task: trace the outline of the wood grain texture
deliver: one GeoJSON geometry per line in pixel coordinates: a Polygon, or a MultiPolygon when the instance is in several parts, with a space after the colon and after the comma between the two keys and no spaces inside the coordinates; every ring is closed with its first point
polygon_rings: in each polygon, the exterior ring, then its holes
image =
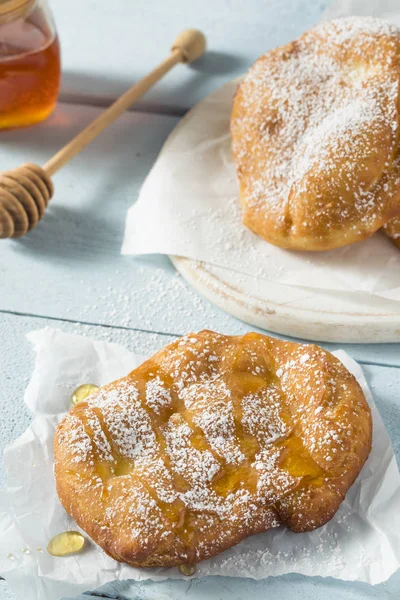
{"type": "Polygon", "coordinates": [[[131,107],[136,100],[141,97],[175,66],[180,62],[186,62],[184,49],[178,47],[174,47],[169,54],[158,66],[136,83],[132,85],[109,107],[98,114],[94,120],[90,123],[52,157],[44,164],[44,169],[48,175],[52,175],[61,168],[79,153],[124,112],[131,107]]]}
{"type": "Polygon", "coordinates": [[[180,114],[218,86],[246,71],[256,58],[273,47],[290,41],[317,22],[329,0],[221,0],[217,2],[177,0],[166,2],[162,0],[115,0],[111,3],[103,0],[85,1],[76,12],[66,0],[59,1],[52,4],[61,42],[63,63],[61,98],[67,100],[106,103],[119,96],[132,82],[140,78],[157,64],[169,49],[172,39],[180,30],[190,27],[201,29],[208,38],[209,52],[193,66],[180,66],[144,98],[140,105],[157,112],[180,114]],[[91,26],[95,17],[96,27],[91,26]],[[99,40],[108,40],[103,45],[99,40]]]}

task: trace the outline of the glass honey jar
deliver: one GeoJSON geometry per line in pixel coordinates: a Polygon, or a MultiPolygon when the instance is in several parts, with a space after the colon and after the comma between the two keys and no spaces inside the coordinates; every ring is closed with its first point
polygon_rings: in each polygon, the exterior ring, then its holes
{"type": "Polygon", "coordinates": [[[50,115],[56,104],[60,82],[60,52],[58,39],[52,17],[46,0],[0,0],[0,129],[21,127],[40,122],[50,115]]]}

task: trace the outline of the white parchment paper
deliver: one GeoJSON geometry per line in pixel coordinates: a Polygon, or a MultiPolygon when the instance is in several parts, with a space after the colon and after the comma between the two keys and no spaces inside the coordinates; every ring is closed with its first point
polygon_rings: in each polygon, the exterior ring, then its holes
{"type": "MultiPolygon", "coordinates": [[[[231,149],[229,123],[232,101],[238,82],[233,80],[206,98],[191,110],[170,135],[142,188],[138,200],[128,211],[122,253],[135,255],[150,253],[172,254],[202,261],[281,284],[348,292],[361,291],[400,301],[400,252],[383,234],[378,233],[369,239],[343,248],[325,252],[299,252],[283,250],[264,241],[242,225],[236,176],[231,149]]],[[[364,0],[353,0],[353,4],[361,5],[364,0]]]]}
{"type": "Polygon", "coordinates": [[[323,15],[323,19],[325,20],[352,15],[367,16],[373,16],[385,19],[394,23],[400,27],[400,8],[398,0],[333,0],[328,6],[323,15]]]}
{"type": "MultiPolygon", "coordinates": [[[[53,438],[55,429],[62,415],[70,406],[70,393],[80,384],[90,382],[102,385],[124,375],[139,364],[144,359],[112,343],[99,342],[53,329],[44,329],[27,335],[37,351],[34,372],[24,398],[33,414],[32,424],[20,438],[6,448],[4,457],[7,485],[0,498],[0,571],[20,600],[50,600],[91,590],[113,580],[182,578],[177,569],[136,569],[112,560],[92,542],[82,554],[61,558],[52,557],[45,551],[48,541],[59,532],[77,527],[61,506],[56,494],[53,473],[53,438]]],[[[217,575],[250,577],[256,579],[293,572],[309,575],[330,576],[347,580],[357,580],[375,584],[389,578],[400,566],[400,476],[389,438],[368,389],[360,367],[342,350],[335,354],[359,380],[372,409],[374,425],[373,447],[370,457],[334,519],[322,528],[308,534],[293,534],[282,527],[247,539],[237,546],[215,558],[199,565],[196,576],[217,575]]]]}

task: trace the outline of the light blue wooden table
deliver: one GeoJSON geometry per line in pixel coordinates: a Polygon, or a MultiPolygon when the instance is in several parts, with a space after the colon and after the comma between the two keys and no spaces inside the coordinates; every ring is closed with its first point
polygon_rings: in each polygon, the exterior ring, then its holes
{"type": "MultiPolygon", "coordinates": [[[[1,170],[31,160],[40,163],[98,113],[99,107],[108,103],[163,58],[177,32],[187,27],[201,27],[209,38],[210,54],[191,67],[179,66],[132,111],[123,116],[114,126],[55,178],[56,194],[45,220],[26,239],[0,242],[0,448],[23,432],[31,419],[23,404],[23,393],[32,370],[33,354],[24,336],[28,331],[48,325],[123,344],[136,352],[151,353],[180,334],[206,327],[233,334],[249,331],[250,327],[222,312],[197,295],[176,273],[166,257],[132,259],[119,254],[125,216],[164,141],[185,110],[217,86],[245,71],[255,58],[273,46],[287,42],[317,21],[328,0],[175,0],[168,2],[161,0],[91,0],[77,4],[64,0],[54,0],[53,7],[63,47],[64,74],[59,107],[49,121],[33,129],[0,133],[0,160],[1,170]]],[[[377,587],[294,575],[257,582],[246,579],[212,578],[198,581],[109,585],[99,593],[100,597],[128,599],[251,599],[351,600],[400,598],[400,573],[377,587]]],[[[400,346],[396,345],[346,346],[346,350],[362,364],[399,458],[400,454],[400,346]]],[[[0,582],[0,600],[12,598],[5,582],[0,582]]]]}

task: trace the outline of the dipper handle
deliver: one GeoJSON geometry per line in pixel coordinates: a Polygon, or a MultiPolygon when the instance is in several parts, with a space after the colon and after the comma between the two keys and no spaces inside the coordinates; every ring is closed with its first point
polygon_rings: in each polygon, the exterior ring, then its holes
{"type": "Polygon", "coordinates": [[[172,46],[169,56],[164,60],[150,73],[134,85],[108,108],[103,111],[96,119],[61,149],[42,167],[30,163],[9,171],[0,174],[0,238],[18,237],[23,235],[35,226],[43,215],[49,201],[53,194],[53,188],[51,176],[60,169],[83,149],[99,134],[178,63],[193,62],[202,56],[206,48],[206,41],[204,36],[200,31],[193,29],[188,29],[179,34],[172,46]]]}

